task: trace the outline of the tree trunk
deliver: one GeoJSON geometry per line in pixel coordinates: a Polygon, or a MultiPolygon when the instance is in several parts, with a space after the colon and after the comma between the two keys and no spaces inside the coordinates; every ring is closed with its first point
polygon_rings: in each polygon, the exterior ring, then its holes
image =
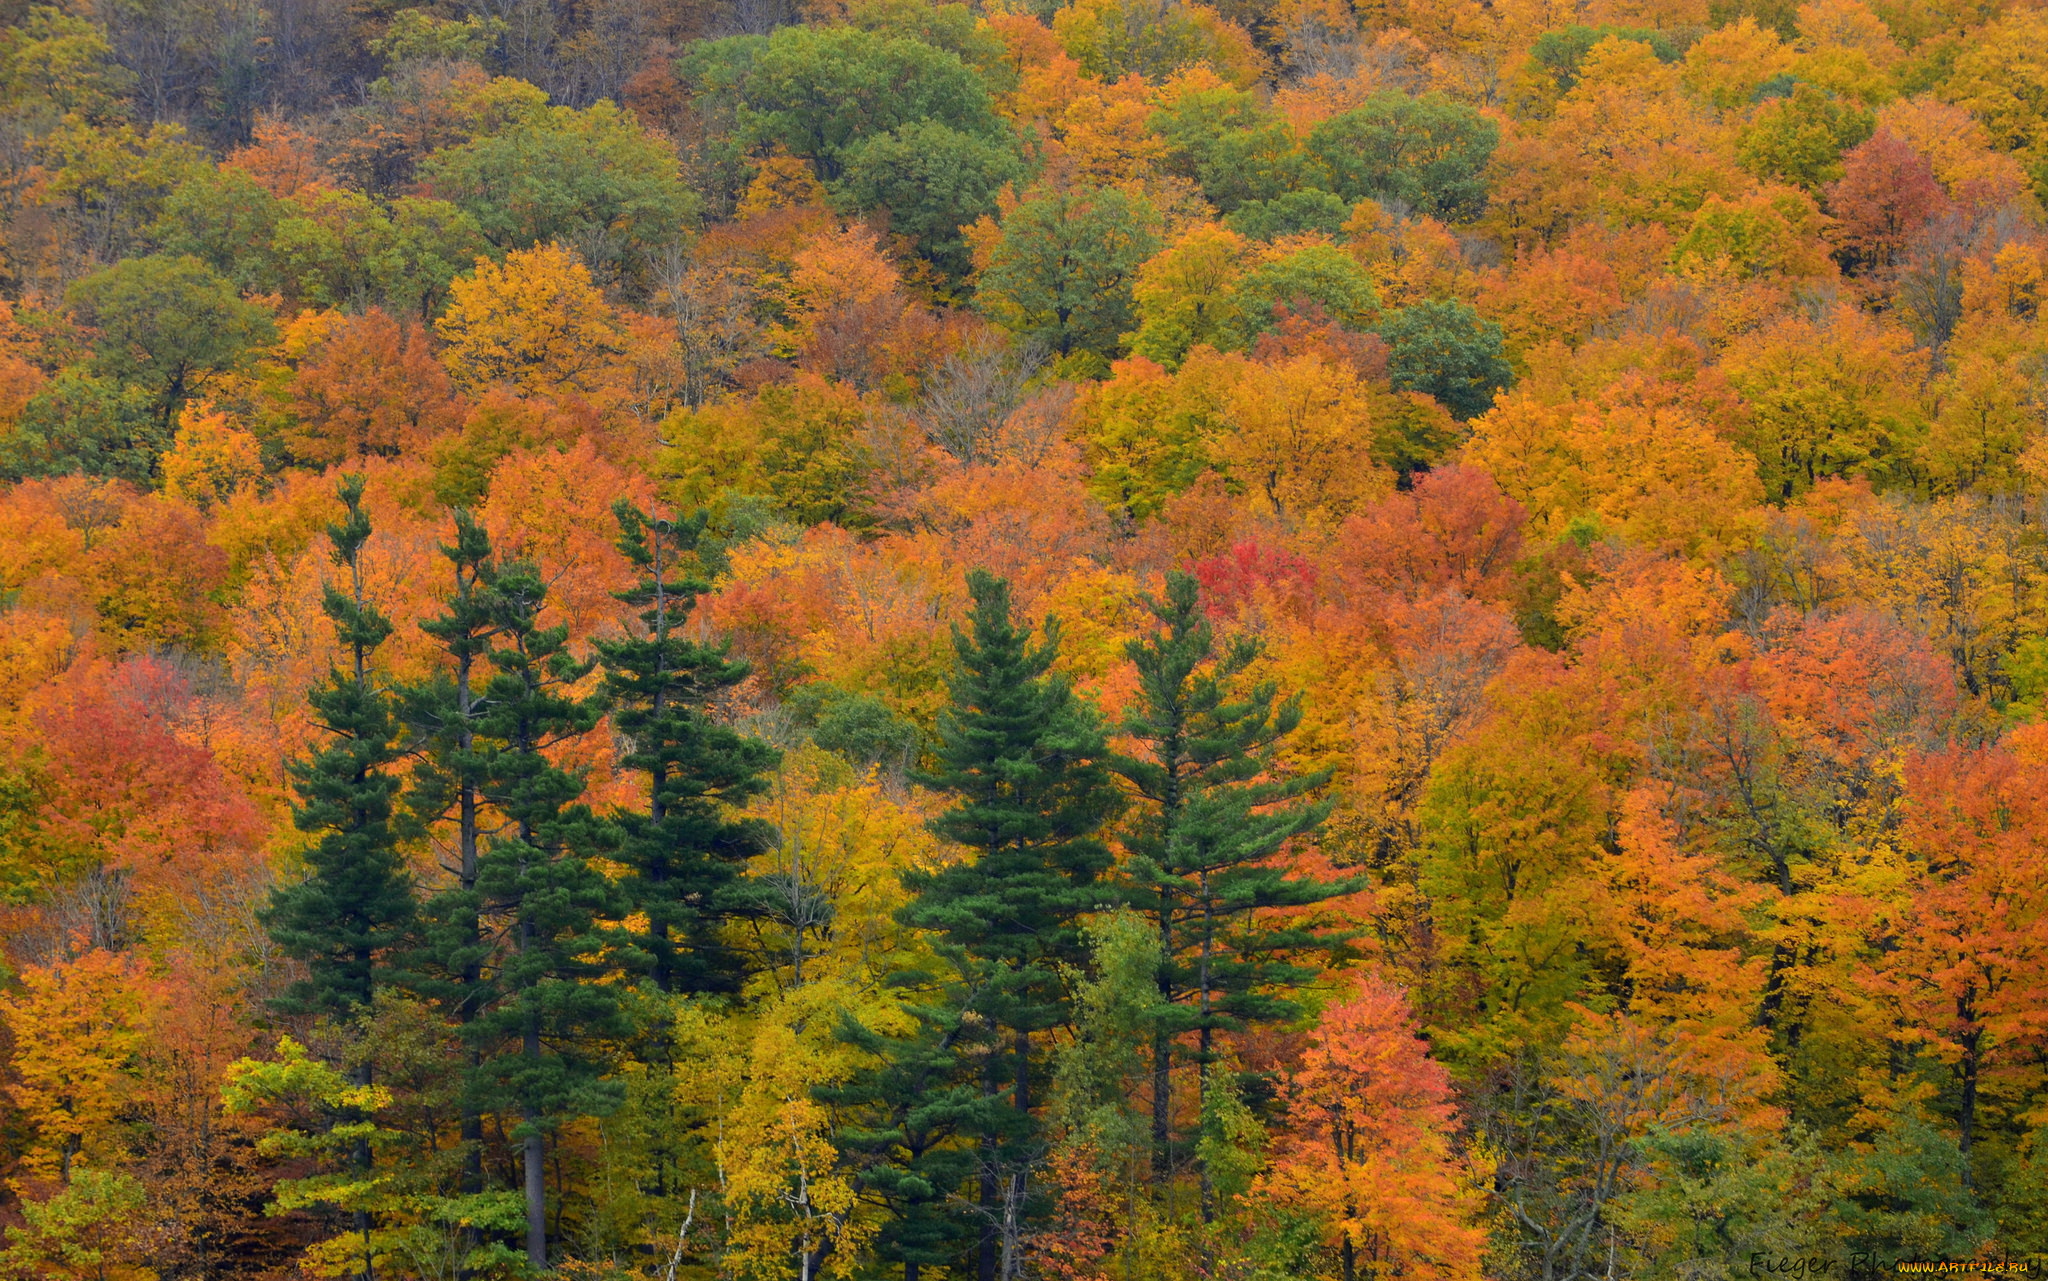
{"type": "Polygon", "coordinates": [[[1028,1032],[1020,1030],[1016,1034],[1014,1044],[1015,1064],[1015,1087],[1013,1097],[1014,1106],[1021,1115],[1028,1115],[1030,1108],[1029,1077],[1029,1060],[1030,1044],[1028,1032]]]}
{"type": "MultiPolygon", "coordinates": [[[[1198,1126],[1205,1124],[1207,1097],[1210,1086],[1210,1059],[1212,1047],[1211,1006],[1211,970],[1215,924],[1212,898],[1205,870],[1201,878],[1203,913],[1203,931],[1198,978],[1200,1022],[1198,1030],[1198,1126]]],[[[1210,1170],[1197,1152],[1197,1160],[1200,1182],[1200,1210],[1203,1223],[1213,1223],[1215,1218],[1214,1188],[1210,1170]]]]}
{"type": "MultiPolygon", "coordinates": [[[[978,1244],[976,1276],[978,1281],[996,1281],[998,1240],[997,1219],[999,1200],[997,1177],[997,1150],[994,1135],[983,1135],[979,1142],[980,1172],[978,1191],[982,1220],[978,1244]]],[[[992,1099],[998,1092],[996,1065],[999,1056],[991,1052],[984,1068],[983,1096],[992,1099]]]]}
{"type": "MultiPolygon", "coordinates": [[[[529,1132],[524,1141],[524,1188],[527,1221],[526,1246],[529,1263],[544,1271],[547,1264],[547,1239],[544,1148],[538,1115],[530,1106],[521,1114],[529,1132]]],[[[540,1059],[540,1033],[538,1013],[528,1013],[521,1050],[530,1063],[540,1059]]]]}
{"type": "MultiPolygon", "coordinates": [[[[1163,1023],[1154,1029],[1152,1051],[1152,1121],[1153,1167],[1157,1181],[1163,1181],[1171,1172],[1172,1081],[1171,1076],[1172,1038],[1170,1028],[1163,1023]]],[[[1158,988],[1162,1005],[1170,1006],[1173,999],[1171,905],[1161,902],[1159,925],[1161,958],[1158,988]]]]}
{"type": "MultiPolygon", "coordinates": [[[[655,918],[650,924],[655,960],[653,975],[658,991],[671,993],[674,979],[670,948],[670,925],[667,919],[667,905],[657,891],[655,918]]],[[[654,632],[658,646],[665,641],[668,631],[666,594],[661,532],[658,525],[651,531],[657,615],[654,632]]],[[[666,816],[664,794],[667,770],[657,750],[650,771],[650,819],[657,829],[666,816]]],[[[665,649],[658,649],[656,679],[650,709],[657,724],[665,706],[665,688],[660,678],[667,676],[665,649]]],[[[661,884],[667,880],[668,870],[665,860],[659,860],[647,870],[650,883],[661,884]]]]}
{"type": "MultiPolygon", "coordinates": [[[[1021,1160],[1009,1177],[1009,1186],[1004,1200],[1003,1233],[1001,1256],[1001,1281],[1014,1281],[1021,1267],[1021,1242],[1022,1210],[1027,1189],[1028,1167],[1021,1160]]],[[[1029,1032],[1019,1029],[1015,1038],[1016,1074],[1014,1104],[1020,1115],[1028,1117],[1030,1108],[1029,1058],[1030,1048],[1029,1032]]]]}
{"type": "Polygon", "coordinates": [[[526,1248],[529,1261],[534,1267],[545,1270],[547,1265],[547,1228],[545,1216],[545,1183],[544,1142],[538,1127],[538,1117],[529,1110],[523,1117],[529,1129],[524,1145],[524,1187],[527,1219],[526,1248]]]}
{"type": "MultiPolygon", "coordinates": [[[[361,1281],[375,1281],[374,1262],[371,1236],[372,1228],[371,1215],[367,1209],[358,1208],[353,1214],[354,1227],[362,1242],[361,1281]]],[[[373,1155],[369,1139],[365,1136],[357,1139],[351,1153],[352,1163],[361,1176],[367,1178],[373,1163],[373,1155]]],[[[373,1083],[373,1066],[366,1061],[352,1073],[355,1084],[367,1087],[373,1083]]]]}
{"type": "MultiPolygon", "coordinates": [[[[539,1125],[539,1116],[530,1103],[521,1114],[528,1130],[524,1143],[524,1183],[527,1225],[527,1252],[530,1264],[544,1271],[547,1265],[547,1237],[544,1144],[539,1125]]],[[[529,1005],[523,1030],[522,1053],[530,1065],[537,1065],[541,1057],[540,1014],[529,1005]]],[[[519,950],[524,953],[532,944],[532,926],[529,920],[520,923],[519,950]]],[[[522,825],[521,838],[527,837],[522,825]]]]}
{"type": "MultiPolygon", "coordinates": [[[[475,786],[466,778],[458,785],[458,818],[459,884],[465,895],[475,890],[479,872],[479,807],[475,786]]],[[[463,1089],[457,1132],[465,1150],[460,1186],[464,1194],[475,1195],[484,1191],[483,1143],[484,1130],[481,1112],[463,1089]]],[[[468,956],[461,970],[462,991],[456,1010],[457,1021],[465,1026],[474,1020],[481,981],[481,964],[474,945],[481,939],[481,925],[473,911],[465,923],[464,939],[468,956]]],[[[457,747],[466,756],[474,747],[474,737],[471,727],[474,710],[472,685],[473,658],[465,655],[459,659],[456,679],[458,720],[457,747]]],[[[461,1229],[465,1260],[480,1242],[477,1228],[467,1225],[461,1229]]],[[[472,1045],[469,1054],[469,1074],[472,1081],[481,1069],[482,1053],[472,1045]]],[[[467,1266],[458,1266],[457,1278],[470,1276],[467,1266]]]]}
{"type": "Polygon", "coordinates": [[[1961,996],[1957,1002],[1958,1016],[1970,1030],[1960,1036],[1961,1059],[1958,1066],[1962,1077],[1959,1111],[1959,1153],[1961,1160],[1960,1179],[1966,1191],[1973,1186],[1971,1163],[1975,1108],[1977,1104],[1980,1048],[1982,1031],[1974,1026],[1974,992],[1961,996]]]}
{"type": "MultiPolygon", "coordinates": [[[[654,964],[652,976],[658,990],[665,994],[672,992],[674,981],[673,962],[670,954],[671,930],[667,917],[668,905],[657,890],[654,896],[655,905],[651,912],[650,933],[653,943],[654,964]]],[[[657,829],[666,814],[661,794],[666,782],[666,771],[657,760],[650,772],[650,817],[657,829]]],[[[668,880],[668,869],[665,860],[657,860],[646,870],[649,883],[660,885],[668,880]]],[[[661,704],[658,694],[655,703],[655,715],[659,715],[661,704]]]]}
{"type": "Polygon", "coordinates": [[[1171,1041],[1166,1027],[1160,1027],[1153,1032],[1152,1061],[1153,1087],[1152,1116],[1153,1166],[1156,1175],[1163,1178],[1171,1171],[1170,1129],[1171,1111],[1171,1041]]]}
{"type": "MultiPolygon", "coordinates": [[[[1153,1034],[1153,1089],[1152,1112],[1153,1166],[1157,1182],[1162,1186],[1172,1171],[1172,1070],[1173,1033],[1164,1021],[1153,1034]]],[[[1169,847],[1176,833],[1184,804],[1180,783],[1185,753],[1185,679],[1171,705],[1169,726],[1157,752],[1166,774],[1160,800],[1160,835],[1163,847],[1169,847]]],[[[1160,946],[1160,967],[1157,983],[1161,1006],[1170,1008],[1174,1001],[1174,928],[1176,899],[1167,882],[1167,868],[1159,869],[1160,888],[1157,908],[1160,946]]]]}

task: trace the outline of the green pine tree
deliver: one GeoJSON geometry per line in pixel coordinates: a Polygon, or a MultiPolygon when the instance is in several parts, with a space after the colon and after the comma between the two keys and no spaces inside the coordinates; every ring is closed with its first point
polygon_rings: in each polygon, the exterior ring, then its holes
{"type": "Polygon", "coordinates": [[[371,670],[371,655],[392,632],[392,623],[365,600],[360,557],[372,527],[361,506],[364,479],[351,475],[338,488],[347,518],[328,528],[334,563],[348,572],[348,591],[329,584],[322,605],[349,657],[349,668],[331,670],[325,682],[307,695],[319,727],[332,737],[327,746],[287,767],[299,801],[291,809],[296,828],[319,837],[306,854],[307,877],[276,892],[263,920],[283,952],[306,963],[308,975],[293,985],[282,1003],[289,1011],[347,1018],[367,1009],[390,973],[389,959],[414,922],[415,901],[393,814],[401,780],[389,768],[401,758],[400,727],[389,691],[379,687],[371,670]]]}
{"type": "MultiPolygon", "coordinates": [[[[307,695],[319,726],[332,737],[327,746],[288,767],[298,799],[292,811],[296,828],[319,837],[306,855],[307,877],[275,892],[263,921],[282,952],[306,963],[308,976],[292,985],[281,1005],[288,1010],[350,1020],[365,1016],[391,976],[390,960],[409,933],[416,907],[411,877],[400,851],[394,804],[400,781],[390,767],[401,758],[400,729],[390,692],[378,686],[371,669],[371,655],[392,632],[392,623],[365,600],[361,554],[372,528],[361,504],[365,480],[350,474],[338,486],[347,517],[327,529],[334,563],[348,571],[348,591],[328,584],[322,604],[350,658],[349,668],[331,670],[326,681],[307,695]]],[[[356,1238],[362,1242],[361,1277],[372,1276],[372,1214],[360,1205],[354,1211],[356,1238]]],[[[373,1164],[370,1141],[361,1135],[347,1143],[355,1179],[360,1182],[373,1164]]],[[[365,1054],[352,1075],[357,1086],[371,1085],[375,1066],[365,1054]]],[[[336,1117],[338,1125],[362,1129],[359,1116],[345,1108],[336,1117]]]]}
{"type": "Polygon", "coordinates": [[[843,1020],[839,1039],[866,1054],[871,1066],[841,1085],[819,1091],[819,1098],[847,1120],[834,1133],[834,1147],[861,1167],[861,1190],[889,1211],[871,1247],[878,1258],[902,1267],[904,1281],[918,1281],[923,1268],[955,1266],[961,1258],[961,1243],[977,1236],[954,1195],[975,1178],[976,1152],[958,1142],[962,1136],[997,1135],[1012,1115],[1008,1100],[982,1091],[980,1082],[963,1072],[962,1049],[974,1039],[975,1025],[963,1017],[972,1003],[942,989],[932,1003],[904,1007],[919,1023],[912,1035],[886,1038],[849,1016],[843,1020]]]}
{"type": "Polygon", "coordinates": [[[637,610],[642,628],[620,639],[596,642],[612,727],[626,743],[618,765],[648,777],[645,808],[616,810],[611,817],[621,836],[614,861],[626,870],[618,884],[630,910],[646,920],[634,941],[651,959],[654,994],[643,993],[636,1003],[643,1032],[630,1050],[646,1069],[630,1100],[642,1114],[636,1129],[646,1136],[642,1182],[653,1198],[668,1197],[686,1180],[692,1129],[675,1104],[674,996],[738,993],[747,967],[719,926],[748,908],[747,860],[770,845],[769,825],[736,817],[733,810],[764,789],[779,752],[712,721],[710,701],[745,679],[749,669],[718,647],[691,640],[683,633],[703,583],[691,574],[705,517],[682,520],[651,515],[621,498],[612,508],[620,529],[619,549],[639,573],[633,586],[614,595],[637,610]]]}
{"type": "Polygon", "coordinates": [[[979,1281],[1014,1276],[1031,1152],[1033,1035],[1065,1021],[1069,1012],[1061,970],[1086,959],[1079,919],[1106,898],[1110,853],[1098,833],[1119,809],[1121,797],[1102,759],[1107,754],[1099,719],[1052,670],[1059,640],[1058,620],[1048,620],[1039,645],[1012,618],[1008,583],[978,569],[967,577],[974,604],[969,632],[954,632],[958,665],[939,724],[937,767],[917,780],[958,798],[932,825],[934,832],[971,850],[971,858],[935,872],[906,874],[905,885],[916,897],[900,914],[906,924],[935,933],[961,966],[972,1006],[961,1015],[976,1028],[984,1096],[997,1096],[1004,1073],[1011,1079],[1008,1116],[989,1111],[980,1118],[979,1198],[982,1221],[977,1261],[979,1281]]]}
{"type": "Polygon", "coordinates": [[[686,573],[705,519],[658,519],[621,498],[612,508],[622,530],[618,546],[642,576],[633,587],[615,594],[639,610],[645,633],[597,644],[613,726],[629,743],[619,765],[649,776],[649,802],[645,812],[619,812],[612,817],[624,834],[615,859],[630,870],[621,888],[648,923],[637,944],[652,956],[652,978],[663,993],[737,992],[743,972],[739,957],[718,939],[716,925],[742,906],[739,884],[748,859],[769,847],[766,824],[734,817],[732,810],[763,791],[780,755],[775,748],[712,721],[706,711],[712,699],[746,679],[748,666],[728,658],[724,648],[687,639],[682,632],[703,584],[686,573]]]}
{"type": "Polygon", "coordinates": [[[606,981],[627,963],[619,934],[603,924],[624,915],[618,890],[590,860],[615,846],[615,834],[581,799],[583,776],[552,762],[547,751],[592,731],[601,716],[596,698],[579,697],[572,689],[594,666],[568,653],[566,625],[544,628],[538,623],[547,588],[534,566],[516,562],[500,567],[492,584],[497,640],[487,654],[492,671],[475,734],[481,797],[501,820],[480,854],[476,884],[496,948],[486,977],[492,1002],[464,1029],[481,1053],[474,1086],[480,1099],[518,1122],[510,1132],[521,1148],[527,1215],[527,1255],[535,1267],[547,1266],[546,1138],[566,1117],[607,1113],[619,1102],[619,1087],[607,1079],[602,1044],[628,1032],[620,986],[606,981]]]}
{"type": "MultiPolygon", "coordinates": [[[[495,588],[497,566],[488,535],[467,510],[453,512],[454,542],[440,547],[453,575],[444,613],[419,625],[447,654],[447,672],[403,692],[403,713],[420,745],[410,800],[416,817],[423,825],[447,825],[450,881],[422,904],[421,943],[407,959],[408,984],[464,1027],[475,1019],[488,999],[483,968],[491,950],[482,930],[482,900],[478,887],[482,822],[481,780],[484,762],[476,747],[477,725],[489,704],[482,685],[490,649],[499,627],[495,588]]],[[[464,1153],[461,1193],[474,1196],[484,1193],[482,1113],[473,1100],[463,1099],[458,1134],[464,1153]]],[[[472,1044],[468,1071],[474,1076],[481,1059],[472,1044]]]]}
{"type": "MultiPolygon", "coordinates": [[[[1145,748],[1141,755],[1115,757],[1109,765],[1129,783],[1140,804],[1125,835],[1131,899],[1156,925],[1162,958],[1158,981],[1163,1008],[1153,1025],[1152,1138],[1158,1170],[1173,1170],[1173,1063],[1184,1035],[1194,1033],[1198,1097],[1207,1106],[1214,1033],[1296,1016],[1299,1007],[1285,994],[1318,973],[1295,958],[1326,942],[1311,931],[1256,915],[1260,909],[1308,906],[1357,887],[1298,877],[1269,860],[1289,841],[1317,829],[1331,805],[1302,799],[1329,780],[1327,771],[1288,775],[1279,752],[1302,718],[1298,698],[1280,699],[1274,683],[1245,679],[1259,648],[1242,636],[1221,649],[1200,604],[1197,579],[1170,573],[1164,599],[1147,602],[1162,628],[1126,647],[1139,676],[1139,696],[1121,729],[1145,748]]],[[[1204,1216],[1211,1211],[1210,1180],[1202,1169],[1204,1216]]]]}

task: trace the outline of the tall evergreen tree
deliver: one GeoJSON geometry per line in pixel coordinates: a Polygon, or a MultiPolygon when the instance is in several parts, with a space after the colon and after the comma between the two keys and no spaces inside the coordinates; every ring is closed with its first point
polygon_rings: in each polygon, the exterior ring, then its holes
{"type": "Polygon", "coordinates": [[[1097,833],[1122,804],[1118,789],[1102,762],[1106,749],[1099,719],[1052,668],[1060,638],[1057,620],[1048,620],[1039,645],[1013,620],[1008,583],[978,569],[967,578],[974,605],[968,632],[955,631],[957,667],[939,724],[937,767],[917,780],[958,798],[932,825],[934,832],[969,849],[972,857],[934,872],[909,874],[903,879],[916,898],[900,913],[905,924],[934,932],[962,965],[980,1047],[983,1094],[998,1095],[1004,1072],[1010,1077],[1009,1116],[984,1113],[980,1120],[980,1236],[976,1270],[981,1281],[1015,1276],[1030,1157],[1033,1035],[1064,1021],[1068,1010],[1060,969],[1086,958],[1078,919],[1101,902],[1111,854],[1097,833]]]}
{"type": "Polygon", "coordinates": [[[885,1206],[889,1214],[872,1243],[877,1258],[902,1266],[904,1281],[917,1281],[926,1266],[947,1267],[960,1261],[960,1242],[977,1237],[962,1213],[955,1194],[975,1176],[976,1152],[959,1144],[960,1137],[998,1136],[1015,1115],[1006,1099],[982,1091],[981,1082],[962,1074],[962,1048],[974,1041],[975,1024],[966,1017],[974,1002],[942,987],[931,1003],[905,1008],[919,1023],[908,1037],[884,1037],[848,1015],[841,1025],[840,1040],[867,1055],[872,1066],[844,1083],[819,1092],[820,1099],[848,1120],[834,1133],[834,1146],[860,1165],[862,1192],[885,1206]]]}
{"type": "MultiPolygon", "coordinates": [[[[1256,915],[1260,909],[1308,906],[1357,887],[1296,876],[1270,860],[1287,842],[1320,826],[1331,804],[1303,799],[1329,780],[1327,771],[1288,775],[1280,759],[1281,747],[1302,720],[1298,698],[1280,699],[1275,683],[1245,678],[1259,651],[1254,640],[1241,636],[1221,648],[1200,605],[1198,580],[1185,573],[1168,576],[1165,597],[1146,602],[1162,627],[1126,646],[1139,678],[1139,696],[1121,727],[1144,753],[1112,758],[1110,766],[1129,783],[1140,804],[1123,839],[1131,857],[1125,872],[1133,904],[1150,916],[1160,935],[1159,1011],[1154,1015],[1152,1133],[1157,1169],[1172,1170],[1173,1064],[1179,1042],[1194,1032],[1198,1097],[1207,1108],[1214,1033],[1292,1017],[1299,1011],[1285,992],[1318,973],[1294,960],[1324,941],[1305,928],[1256,915]]],[[[1203,1169],[1204,1212],[1210,1211],[1210,1184],[1203,1169]]]]}
{"type": "Polygon", "coordinates": [[[287,766],[298,800],[291,810],[296,828],[319,837],[306,854],[307,878],[276,892],[263,920],[285,954],[306,962],[308,975],[291,987],[283,1004],[290,1010],[347,1018],[367,1009],[389,974],[387,959],[406,936],[416,912],[411,878],[399,849],[394,814],[400,780],[389,768],[402,756],[392,696],[373,679],[370,656],[392,632],[392,624],[365,599],[360,555],[372,528],[361,506],[364,478],[350,475],[338,487],[347,517],[327,529],[334,563],[348,572],[348,590],[328,584],[322,605],[350,659],[347,669],[332,669],[324,683],[307,694],[320,728],[332,737],[324,748],[287,766]]]}
{"type": "Polygon", "coordinates": [[[656,517],[621,499],[613,507],[621,532],[618,548],[642,575],[634,586],[615,595],[639,610],[645,634],[597,643],[613,725],[629,744],[619,763],[650,778],[647,810],[613,815],[623,837],[615,859],[630,870],[621,888],[648,923],[637,943],[652,956],[652,976],[662,992],[734,992],[741,976],[740,960],[715,936],[720,917],[742,906],[735,891],[748,859],[768,848],[770,833],[765,823],[733,817],[732,810],[763,791],[780,755],[775,748],[713,722],[706,711],[712,699],[744,680],[750,670],[720,647],[687,639],[682,632],[703,584],[687,573],[705,517],[684,520],[656,517]]]}
{"type": "Polygon", "coordinates": [[[482,1053],[474,1087],[497,1112],[519,1118],[513,1134],[522,1148],[528,1259],[535,1267],[546,1267],[545,1140],[566,1116],[603,1114],[616,1106],[620,1092],[606,1077],[600,1043],[627,1033],[620,986],[605,981],[623,966],[619,935],[602,924],[623,915],[621,897],[590,857],[613,846],[615,834],[581,799],[585,779],[548,758],[547,750],[591,732],[600,717],[597,699],[576,696],[572,689],[594,666],[569,655],[566,625],[544,628],[538,623],[547,588],[531,564],[502,565],[492,585],[497,639],[487,654],[492,671],[475,731],[481,797],[502,820],[480,854],[476,884],[496,947],[487,980],[492,1000],[464,1030],[482,1053]]]}
{"type": "MultiPolygon", "coordinates": [[[[487,533],[466,510],[453,512],[454,541],[440,548],[453,576],[443,614],[419,624],[447,655],[447,672],[403,692],[403,713],[420,743],[420,760],[414,772],[412,808],[423,824],[448,824],[451,861],[444,867],[451,880],[423,904],[421,942],[408,961],[408,984],[463,1026],[474,1020],[487,999],[483,965],[491,952],[482,931],[482,901],[478,886],[481,842],[483,761],[476,749],[477,724],[490,703],[482,684],[499,622],[495,591],[497,565],[487,533]]],[[[463,1098],[458,1133],[465,1150],[461,1192],[474,1195],[483,1192],[483,1119],[474,1099],[463,1098]]],[[[474,1076],[481,1059],[472,1042],[468,1072],[474,1076]]]]}
{"type": "MultiPolygon", "coordinates": [[[[400,852],[394,814],[400,779],[389,769],[402,755],[392,695],[373,678],[371,656],[393,630],[390,621],[366,601],[360,556],[372,529],[362,505],[364,478],[350,474],[338,486],[346,519],[327,528],[334,562],[348,572],[348,590],[327,584],[322,605],[350,659],[347,669],[331,669],[326,681],[308,694],[318,725],[332,737],[327,746],[287,767],[299,799],[292,810],[295,827],[319,837],[306,855],[307,878],[276,892],[263,920],[282,951],[306,963],[308,976],[294,984],[281,1004],[291,1010],[351,1020],[368,1012],[378,990],[391,979],[390,959],[408,935],[417,908],[411,878],[400,852]]],[[[363,1244],[359,1276],[373,1278],[370,1213],[358,1207],[354,1227],[363,1244]]],[[[351,1144],[351,1163],[366,1175],[373,1160],[367,1136],[351,1144]]],[[[375,1070],[371,1057],[363,1054],[353,1075],[357,1085],[370,1085],[375,1070]]],[[[361,1116],[343,1115],[341,1121],[360,1122],[361,1116]]]]}

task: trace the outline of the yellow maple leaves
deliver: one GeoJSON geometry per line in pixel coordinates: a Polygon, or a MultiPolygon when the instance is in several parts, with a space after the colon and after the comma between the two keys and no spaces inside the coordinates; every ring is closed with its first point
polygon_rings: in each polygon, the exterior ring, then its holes
{"type": "Polygon", "coordinates": [[[794,755],[754,813],[777,824],[778,846],[757,860],[756,873],[769,893],[750,942],[766,965],[754,982],[754,1001],[746,1013],[728,1013],[695,1003],[682,1007],[676,1022],[677,1050],[704,1069],[678,1078],[679,1102],[711,1118],[713,1162],[730,1219],[724,1263],[739,1276],[787,1278],[793,1258],[805,1277],[852,1275],[882,1221],[859,1196],[854,1174],[831,1141],[836,1119],[818,1097],[819,1089],[847,1081],[865,1064],[866,1054],[841,1036],[842,1020],[851,1018],[884,1035],[905,1035],[915,1024],[903,1007],[915,990],[890,981],[895,974],[936,964],[927,941],[895,923],[894,912],[907,898],[899,876],[906,870],[937,867],[948,855],[924,827],[925,812],[911,798],[889,794],[876,778],[856,778],[844,764],[814,750],[794,755]]]}
{"type": "Polygon", "coordinates": [[[473,393],[498,385],[528,396],[593,395],[606,385],[624,348],[624,329],[578,258],[565,247],[551,244],[509,254],[503,266],[480,258],[471,277],[450,284],[450,305],[436,328],[446,346],[443,359],[458,386],[473,393]]]}
{"type": "Polygon", "coordinates": [[[1640,379],[1626,380],[1594,399],[1547,402],[1535,391],[1513,392],[1477,421],[1467,457],[1493,474],[1511,496],[1527,505],[1560,533],[1577,518],[1590,518],[1598,530],[1658,548],[1711,558],[1741,546],[1753,529],[1762,490],[1751,458],[1705,425],[1666,389],[1640,379]]]}
{"type": "Polygon", "coordinates": [[[0,1014],[13,1038],[13,1082],[6,1091],[35,1136],[22,1161],[31,1175],[67,1181],[76,1165],[110,1164],[122,1154],[126,1138],[121,1120],[138,1087],[137,1060],[148,1032],[156,996],[142,957],[96,950],[68,963],[26,967],[19,976],[21,991],[0,998],[0,1014]]]}
{"type": "Polygon", "coordinates": [[[1274,365],[1247,363],[1226,397],[1226,419],[1233,430],[1216,440],[1216,456],[1238,482],[1278,519],[1331,526],[1358,506],[1392,489],[1392,475],[1372,460],[1373,420],[1371,405],[1355,375],[1311,353],[1274,365]]]}
{"type": "Polygon", "coordinates": [[[253,434],[233,424],[226,414],[203,402],[196,402],[183,409],[172,449],[164,455],[160,464],[165,492],[205,510],[224,501],[263,476],[259,442],[253,434]]]}

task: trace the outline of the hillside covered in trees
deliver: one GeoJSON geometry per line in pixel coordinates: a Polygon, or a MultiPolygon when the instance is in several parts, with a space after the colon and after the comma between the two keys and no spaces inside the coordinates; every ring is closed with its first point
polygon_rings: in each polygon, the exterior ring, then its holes
{"type": "Polygon", "coordinates": [[[478,1281],[1543,1281],[1877,1276],[1905,1263],[2048,1254],[2048,11],[2024,0],[500,0],[0,0],[0,1279],[478,1281]]]}

